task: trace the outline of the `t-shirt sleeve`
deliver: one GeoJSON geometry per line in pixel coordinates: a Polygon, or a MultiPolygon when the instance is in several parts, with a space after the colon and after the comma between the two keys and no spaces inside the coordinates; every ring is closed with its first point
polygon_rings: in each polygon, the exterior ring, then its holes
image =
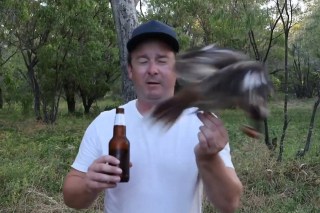
{"type": "Polygon", "coordinates": [[[234,168],[234,166],[232,162],[230,151],[230,147],[229,143],[227,143],[223,150],[220,151],[219,154],[222,159],[224,162],[226,167],[234,168]]]}
{"type": "Polygon", "coordinates": [[[79,171],[83,172],[87,172],[88,168],[92,163],[95,160],[102,155],[102,151],[100,145],[95,122],[94,120],[88,127],[86,130],[81,142],[78,153],[71,167],[79,171]]]}

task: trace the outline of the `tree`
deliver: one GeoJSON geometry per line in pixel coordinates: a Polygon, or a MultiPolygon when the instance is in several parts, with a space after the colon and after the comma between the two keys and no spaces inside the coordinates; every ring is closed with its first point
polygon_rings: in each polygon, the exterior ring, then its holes
{"type": "MultiPolygon", "coordinates": [[[[275,41],[282,33],[277,32],[276,28],[280,18],[280,16],[276,14],[269,12],[274,9],[266,7],[264,10],[261,10],[261,5],[250,2],[242,1],[241,3],[244,10],[244,17],[246,25],[248,32],[248,36],[250,44],[250,51],[254,56],[256,60],[261,62],[266,65],[269,55],[271,49],[274,45],[275,41]],[[265,29],[268,25],[267,30],[265,29]]],[[[275,150],[275,145],[274,143],[276,139],[273,139],[273,144],[270,140],[269,133],[268,120],[267,117],[264,121],[264,136],[265,143],[270,150],[275,150]]]]}
{"type": "MultiPolygon", "coordinates": [[[[17,51],[13,51],[15,52],[8,54],[10,55],[5,55],[5,51],[9,46],[9,45],[6,41],[9,36],[7,31],[4,25],[4,14],[6,11],[6,9],[2,3],[0,6],[0,109],[2,109],[3,108],[4,100],[3,94],[4,76],[3,66],[17,53],[17,51]]],[[[6,53],[10,52],[11,51],[6,51],[6,53]]]]}
{"type": "Polygon", "coordinates": [[[315,1],[310,5],[310,9],[304,20],[299,24],[301,25],[300,30],[296,34],[294,38],[293,45],[299,57],[295,57],[295,64],[298,68],[302,67],[301,71],[298,76],[302,81],[299,85],[306,87],[305,89],[315,90],[316,98],[312,110],[307,135],[305,142],[304,149],[297,151],[297,157],[303,157],[310,149],[312,142],[312,135],[314,131],[314,126],[316,119],[316,113],[318,109],[320,102],[320,71],[319,69],[320,65],[319,61],[320,57],[320,51],[316,44],[319,42],[320,25],[319,27],[320,10],[319,1],[315,1]],[[301,65],[299,58],[302,60],[301,65]],[[303,68],[307,69],[303,72],[303,68]],[[305,75],[306,72],[309,75],[305,75]]]}
{"type": "Polygon", "coordinates": [[[132,82],[129,80],[127,70],[127,54],[126,44],[130,37],[133,30],[137,25],[138,21],[137,20],[137,13],[135,7],[138,1],[128,0],[110,0],[113,12],[114,21],[116,26],[118,45],[120,52],[120,64],[122,76],[122,82],[123,80],[122,86],[123,98],[125,102],[134,99],[136,96],[134,92],[132,82]]]}
{"type": "Polygon", "coordinates": [[[31,88],[34,96],[34,107],[35,115],[38,120],[41,119],[40,104],[41,104],[40,89],[39,84],[35,70],[35,68],[38,62],[37,51],[40,47],[44,45],[48,40],[50,32],[50,28],[54,17],[46,16],[48,14],[42,13],[43,6],[40,2],[31,0],[20,2],[22,1],[10,0],[4,0],[3,4],[5,8],[3,17],[5,21],[3,25],[10,35],[13,35],[13,39],[8,41],[9,44],[16,47],[22,55],[25,65],[27,69],[27,75],[29,82],[31,88]]]}
{"type": "Polygon", "coordinates": [[[320,81],[318,82],[317,93],[317,99],[315,100],[312,112],[309,126],[308,130],[307,137],[305,144],[304,149],[301,150],[297,152],[297,156],[299,157],[303,157],[309,150],[311,145],[311,140],[313,132],[316,115],[317,110],[320,103],[320,81]]]}
{"type": "Polygon", "coordinates": [[[317,80],[318,82],[319,78],[317,75],[316,71],[313,71],[313,67],[310,61],[311,55],[310,57],[310,52],[303,50],[300,44],[299,45],[300,41],[298,41],[292,45],[293,68],[292,73],[291,79],[293,86],[293,88],[292,88],[295,93],[296,97],[300,99],[305,98],[312,98],[314,95],[317,85],[317,80]]]}
{"type": "Polygon", "coordinates": [[[81,99],[90,101],[83,101],[85,112],[88,112],[93,102],[98,98],[103,97],[110,87],[111,82],[109,81],[114,75],[118,73],[118,69],[114,66],[118,61],[118,57],[115,50],[116,49],[111,8],[108,2],[97,0],[87,0],[75,2],[71,0],[66,1],[62,4],[58,1],[47,1],[47,3],[31,0],[22,2],[15,0],[5,0],[3,8],[5,12],[0,15],[3,21],[1,25],[4,30],[0,32],[6,32],[8,35],[5,41],[12,46],[17,48],[23,59],[27,71],[20,72],[27,78],[34,95],[34,105],[35,113],[37,120],[42,118],[45,122],[52,123],[55,121],[58,110],[60,97],[64,88],[69,111],[74,112],[77,91],[80,91],[81,99]]]}
{"type": "Polygon", "coordinates": [[[281,20],[284,33],[285,44],[284,45],[285,50],[284,55],[284,67],[285,75],[284,84],[285,88],[284,101],[284,117],[282,133],[280,141],[279,154],[277,160],[278,161],[282,161],[282,156],[284,148],[284,140],[287,128],[290,121],[288,117],[288,107],[287,107],[289,92],[288,80],[289,76],[288,61],[289,49],[289,37],[290,29],[292,28],[293,24],[293,17],[294,7],[291,0],[284,0],[284,1],[280,7],[280,0],[276,0],[276,5],[280,16],[280,20],[281,20]]]}
{"type": "Polygon", "coordinates": [[[62,74],[63,85],[68,106],[68,111],[72,114],[75,110],[75,97],[78,92],[82,101],[85,113],[88,113],[93,103],[99,98],[103,97],[110,88],[114,76],[118,74],[119,70],[116,65],[119,61],[116,49],[116,45],[113,20],[111,7],[104,1],[96,1],[90,0],[85,3],[81,2],[74,3],[72,0],[69,7],[64,9],[66,15],[64,16],[63,25],[56,35],[60,37],[60,42],[63,42],[64,49],[68,50],[68,55],[64,63],[64,68],[62,74]],[[61,31],[65,35],[61,38],[61,31]]]}

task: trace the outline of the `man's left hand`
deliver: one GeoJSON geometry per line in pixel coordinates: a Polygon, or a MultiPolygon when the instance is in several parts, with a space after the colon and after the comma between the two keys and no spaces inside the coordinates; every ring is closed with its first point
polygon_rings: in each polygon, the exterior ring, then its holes
{"type": "Polygon", "coordinates": [[[200,120],[201,120],[203,124],[200,128],[198,135],[199,142],[196,146],[194,150],[197,158],[205,158],[209,157],[214,156],[220,152],[226,145],[228,142],[228,133],[221,120],[216,117],[216,116],[209,112],[199,112],[197,115],[200,120]]]}

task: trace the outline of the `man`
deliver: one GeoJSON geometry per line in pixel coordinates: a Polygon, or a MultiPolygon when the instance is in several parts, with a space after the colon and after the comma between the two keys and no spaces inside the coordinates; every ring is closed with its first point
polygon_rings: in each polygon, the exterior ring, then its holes
{"type": "Polygon", "coordinates": [[[187,109],[173,126],[166,132],[157,125],[152,125],[145,119],[147,114],[160,102],[173,96],[176,77],[174,73],[175,55],[179,50],[179,44],[177,40],[175,31],[167,25],[157,21],[150,21],[135,28],[127,45],[128,53],[128,70],[129,78],[133,81],[137,97],[138,98],[122,106],[125,110],[127,137],[130,142],[132,167],[130,171],[130,181],[126,183],[119,183],[121,171],[116,165],[120,162],[115,158],[108,155],[108,142],[112,136],[113,122],[115,114],[115,110],[103,112],[90,124],[84,136],[77,156],[69,173],[66,177],[63,189],[65,203],[72,208],[80,209],[89,207],[101,192],[105,191],[105,212],[112,213],[188,213],[200,213],[203,189],[209,201],[222,212],[234,212],[238,206],[242,190],[242,185],[237,176],[232,164],[228,142],[228,134],[221,121],[208,112],[194,114],[194,109],[187,109]]]}

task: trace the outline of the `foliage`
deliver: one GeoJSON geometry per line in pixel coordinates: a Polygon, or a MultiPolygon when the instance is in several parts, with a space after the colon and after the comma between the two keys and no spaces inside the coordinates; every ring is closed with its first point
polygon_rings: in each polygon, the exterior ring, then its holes
{"type": "MultiPolygon", "coordinates": [[[[38,99],[41,105],[43,114],[50,113],[51,109],[59,106],[60,96],[68,101],[69,112],[74,112],[74,102],[81,100],[87,113],[95,101],[103,96],[110,90],[117,96],[121,97],[121,81],[119,55],[116,39],[115,29],[112,11],[109,2],[97,0],[74,1],[68,0],[63,2],[51,0],[46,2],[29,0],[23,2],[16,0],[2,0],[0,17],[0,58],[1,66],[0,75],[11,79],[16,88],[23,88],[32,93],[34,102],[38,99]],[[36,91],[37,85],[39,89],[38,96],[36,91]]],[[[276,88],[283,92],[284,71],[283,66],[284,40],[282,36],[283,30],[279,24],[274,26],[274,34],[269,52],[270,33],[279,13],[274,4],[264,0],[221,1],[197,0],[188,1],[184,0],[173,1],[163,0],[145,0],[138,3],[139,21],[158,19],[176,28],[183,50],[211,43],[244,51],[252,57],[260,60],[268,54],[266,65],[275,80],[276,88]],[[140,3],[145,10],[139,11],[140,3]],[[254,38],[256,49],[251,45],[254,38]]],[[[308,10],[304,14],[299,6],[294,8],[294,21],[290,38],[290,51],[288,68],[293,72],[289,80],[289,92],[297,94],[297,88],[309,88],[317,81],[319,62],[319,49],[313,44],[317,43],[319,31],[318,23],[319,11],[318,1],[310,1],[308,10]],[[294,46],[299,47],[301,62],[301,76],[308,76],[309,86],[305,85],[306,80],[295,77],[300,75],[295,72],[294,60],[297,59],[297,54],[293,55],[294,51],[294,46]]],[[[1,90],[6,103],[10,102],[17,103],[24,96],[19,92],[20,96],[15,96],[10,93],[12,85],[7,85],[2,81],[1,90]]],[[[26,109],[31,108],[30,95],[27,101],[20,101],[25,103],[26,109]]],[[[37,103],[32,103],[35,108],[37,103]]],[[[58,109],[52,110],[57,113],[58,109]]]]}
{"type": "Polygon", "coordinates": [[[2,76],[2,80],[0,86],[3,90],[3,97],[4,101],[9,107],[13,107],[17,102],[21,107],[21,113],[27,115],[30,113],[32,106],[33,98],[31,88],[30,88],[25,76],[22,71],[24,68],[21,59],[18,54],[14,56],[5,65],[1,67],[3,72],[2,76]]]}
{"type": "Polygon", "coordinates": [[[297,89],[294,90],[298,98],[310,97],[314,97],[317,83],[320,79],[320,73],[319,71],[320,65],[319,61],[320,55],[319,49],[316,44],[319,42],[319,37],[320,29],[319,24],[320,10],[319,1],[311,1],[310,4],[311,4],[310,8],[312,8],[299,22],[294,29],[295,30],[291,40],[291,49],[294,56],[294,66],[295,70],[293,78],[293,84],[297,89]]]}
{"type": "MultiPolygon", "coordinates": [[[[1,16],[1,22],[0,35],[3,35],[4,41],[19,50],[23,59],[22,64],[25,64],[25,68],[21,70],[27,78],[30,88],[33,93],[35,102],[35,107],[39,112],[41,103],[45,122],[49,116],[50,122],[54,122],[58,108],[62,88],[67,89],[70,84],[74,85],[74,93],[71,95],[76,96],[76,90],[80,90],[82,99],[90,99],[90,103],[84,106],[88,112],[93,102],[99,98],[103,97],[110,88],[119,72],[117,66],[118,58],[113,25],[111,9],[107,2],[95,0],[77,1],[65,1],[63,5],[58,1],[47,1],[46,3],[32,0],[22,2],[14,0],[4,0],[1,16]]],[[[21,65],[16,63],[12,63],[15,67],[21,65]]],[[[40,112],[36,115],[40,117],[40,112]]]]}

